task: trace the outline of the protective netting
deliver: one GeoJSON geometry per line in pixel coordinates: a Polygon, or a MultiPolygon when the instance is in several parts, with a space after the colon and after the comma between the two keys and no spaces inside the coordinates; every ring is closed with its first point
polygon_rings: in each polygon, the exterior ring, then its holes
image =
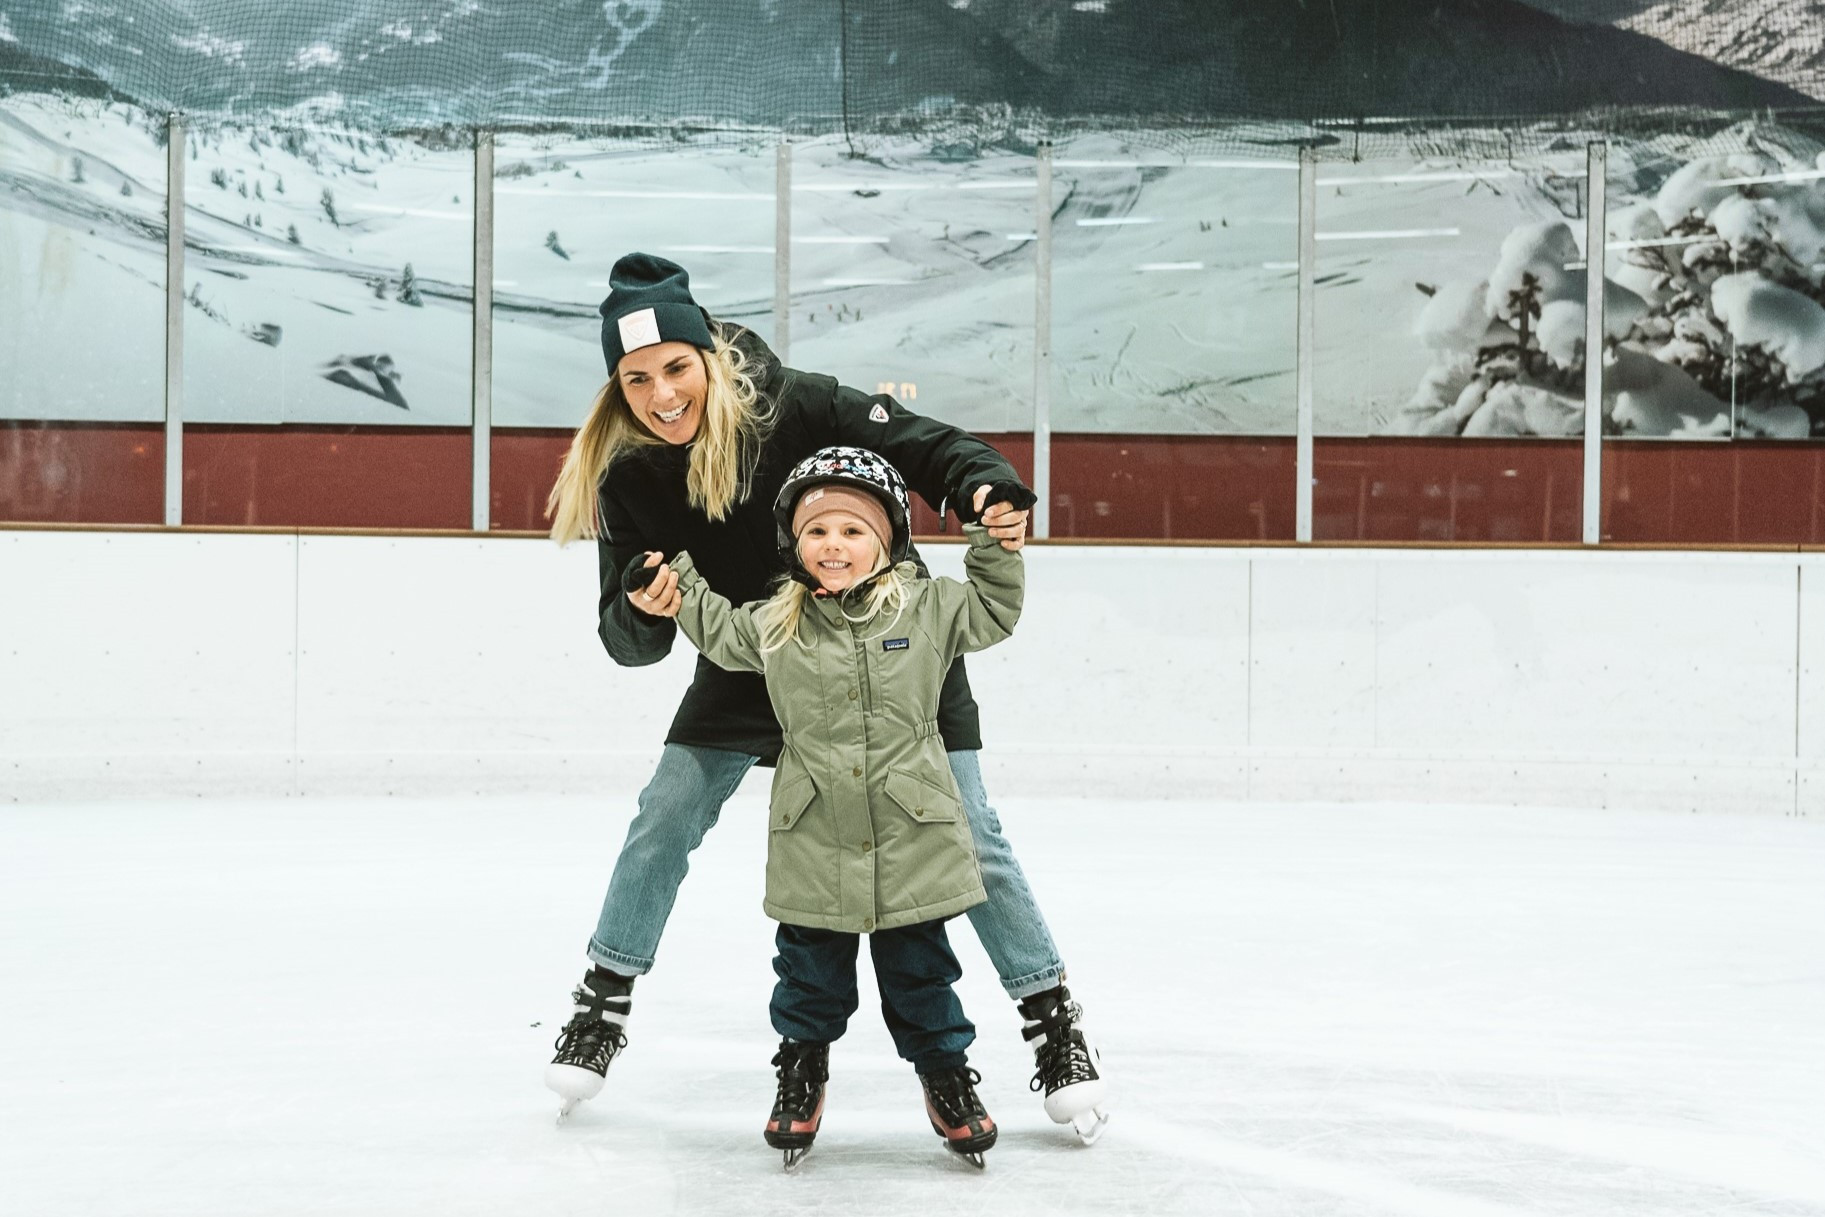
{"type": "Polygon", "coordinates": [[[1200,142],[1265,147],[1409,139],[1415,127],[1487,141],[1490,127],[1507,126],[1537,145],[1557,126],[1581,132],[1723,127],[1754,111],[1804,125],[1825,105],[1825,3],[1820,0],[1162,0],[543,0],[310,0],[281,6],[245,0],[0,0],[0,89],[120,97],[150,109],[226,119],[321,120],[383,131],[453,125],[526,130],[770,130],[858,137],[928,128],[968,145],[1025,141],[1088,127],[1200,134],[1200,142]]]}

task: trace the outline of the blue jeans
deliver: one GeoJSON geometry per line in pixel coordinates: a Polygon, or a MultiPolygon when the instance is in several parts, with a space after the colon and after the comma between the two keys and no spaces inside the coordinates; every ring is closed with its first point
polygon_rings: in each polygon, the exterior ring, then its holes
{"type": "MultiPolygon", "coordinates": [[[[884,1020],[900,1056],[922,1074],[964,1066],[976,1033],[952,987],[962,974],[941,921],[930,921],[868,934],[884,1020]]],[[[774,968],[778,979],[769,1008],[773,1027],[781,1036],[807,1042],[830,1043],[840,1038],[859,1005],[856,964],[860,934],[781,924],[777,929],[774,968]]]]}
{"type": "MultiPolygon", "coordinates": [[[[587,954],[594,962],[624,974],[637,975],[649,972],[692,852],[717,822],[723,805],[758,759],[750,754],[669,743],[651,780],[639,798],[639,807],[619,856],[587,954]]],[[[947,754],[970,822],[988,900],[967,914],[1008,995],[1018,999],[1055,987],[1062,980],[1064,968],[1023,872],[986,797],[976,751],[958,751],[947,754]]]]}

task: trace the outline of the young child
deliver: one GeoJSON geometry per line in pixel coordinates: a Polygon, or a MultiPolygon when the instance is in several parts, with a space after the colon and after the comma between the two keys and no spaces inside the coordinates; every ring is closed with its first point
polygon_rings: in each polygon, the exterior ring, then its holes
{"type": "MultiPolygon", "coordinates": [[[[949,1148],[980,1167],[998,1132],[973,1088],[981,1077],[966,1062],[974,1032],[952,987],[961,974],[942,922],[986,899],[970,832],[936,722],[943,676],[957,656],[1008,637],[1023,604],[1023,561],[976,525],[967,526],[966,582],[920,578],[910,561],[907,494],[896,469],[866,448],[834,447],[818,451],[790,471],[775,505],[778,541],[791,576],[770,599],[737,608],[708,588],[686,551],[671,558],[683,601],[677,623],[703,655],[726,670],[762,672],[785,739],[772,787],[765,911],[779,921],[771,1022],[783,1039],[776,1057],[778,1092],[764,1135],[792,1167],[812,1145],[821,1123],[830,1049],[859,1005],[855,967],[860,933],[867,933],[886,1022],[900,1055],[916,1067],[931,1124],[949,1148]]],[[[653,554],[627,571],[630,585],[642,584],[666,569],[653,554]]]]}

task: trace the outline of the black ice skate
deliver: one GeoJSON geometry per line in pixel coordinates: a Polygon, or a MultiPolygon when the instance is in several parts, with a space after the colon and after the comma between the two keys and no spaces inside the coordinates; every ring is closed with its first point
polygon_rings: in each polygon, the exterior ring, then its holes
{"type": "Polygon", "coordinates": [[[562,1098],[558,1119],[562,1124],[580,1102],[594,1097],[602,1090],[609,1065],[626,1043],[624,1028],[631,1009],[632,977],[623,976],[595,965],[571,995],[577,1007],[555,1042],[556,1054],[545,1071],[545,1084],[562,1098]]]}
{"type": "Polygon", "coordinates": [[[1084,1145],[1094,1144],[1104,1130],[1108,1121],[1106,1084],[1101,1071],[1100,1054],[1083,1032],[1081,1008],[1071,1000],[1067,989],[1063,985],[1023,999],[1018,1006],[1025,1023],[1022,1037],[1033,1042],[1037,1069],[1032,1080],[1032,1090],[1045,1092],[1045,1110],[1054,1123],[1071,1124],[1084,1145]]]}
{"type": "Polygon", "coordinates": [[[982,1079],[975,1070],[963,1066],[921,1075],[927,1113],[934,1131],[945,1140],[948,1150],[963,1156],[980,1170],[985,1167],[984,1152],[994,1145],[998,1135],[996,1125],[983,1106],[973,1086],[982,1079]]]}
{"type": "Polygon", "coordinates": [[[812,1146],[819,1130],[826,1092],[829,1044],[784,1040],[772,1061],[777,1068],[778,1087],[776,1100],[764,1132],[766,1143],[784,1152],[784,1168],[792,1171],[812,1146]]]}

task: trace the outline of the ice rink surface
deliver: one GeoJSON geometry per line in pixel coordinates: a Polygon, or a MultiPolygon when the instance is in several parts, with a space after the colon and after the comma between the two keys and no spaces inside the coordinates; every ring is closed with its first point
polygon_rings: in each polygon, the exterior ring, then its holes
{"type": "Polygon", "coordinates": [[[594,1214],[1170,1215],[1825,1215],[1825,827],[1804,821],[1578,810],[996,801],[1062,947],[1116,1089],[1114,1121],[1090,1149],[1044,1119],[1015,1016],[965,920],[953,922],[986,1102],[1003,1130],[982,1174],[947,1156],[923,1119],[917,1086],[867,1002],[833,1055],[829,1105],[817,1150],[789,1177],[759,1135],[772,1098],[771,925],[760,912],[763,786],[748,784],[698,853],[654,972],[638,985],[629,1045],[603,1094],[560,1129],[540,1080],[632,803],[625,793],[589,800],[180,802],[0,806],[0,1214],[65,1215],[594,1214]]]}

